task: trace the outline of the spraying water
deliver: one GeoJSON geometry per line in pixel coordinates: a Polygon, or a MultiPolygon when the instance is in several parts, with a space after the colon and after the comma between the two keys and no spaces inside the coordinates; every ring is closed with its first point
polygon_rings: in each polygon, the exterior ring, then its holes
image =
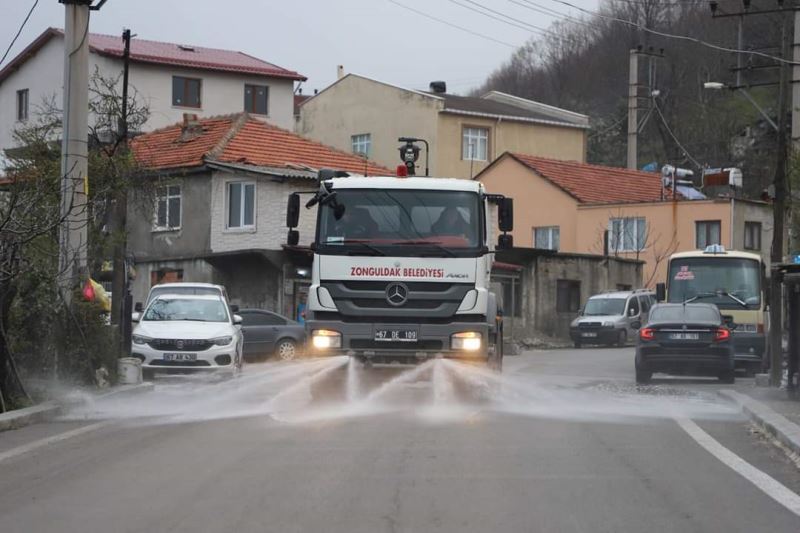
{"type": "Polygon", "coordinates": [[[552,377],[520,374],[499,374],[482,366],[443,359],[430,360],[414,367],[378,367],[362,371],[357,361],[344,356],[319,359],[249,365],[241,378],[224,381],[210,379],[206,376],[158,379],[154,391],[134,398],[87,399],[69,411],[65,419],[120,419],[142,424],[172,423],[241,417],[269,417],[281,423],[298,423],[345,420],[394,412],[436,423],[456,423],[464,421],[478,411],[510,414],[516,416],[586,421],[635,422],[645,419],[674,417],[699,418],[726,418],[734,415],[734,409],[704,394],[682,394],[674,388],[647,387],[643,389],[617,381],[586,388],[567,386],[552,377]]]}

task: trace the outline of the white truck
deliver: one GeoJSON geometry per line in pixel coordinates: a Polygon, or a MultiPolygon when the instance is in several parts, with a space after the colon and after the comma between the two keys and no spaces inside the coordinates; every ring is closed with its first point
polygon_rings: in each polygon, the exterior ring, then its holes
{"type": "MultiPolygon", "coordinates": [[[[310,354],[351,355],[366,364],[395,362],[412,363],[436,357],[463,358],[486,363],[491,368],[501,370],[503,324],[501,307],[489,283],[495,248],[512,247],[513,209],[512,199],[486,193],[481,183],[469,180],[422,177],[350,177],[344,172],[321,170],[318,190],[312,192],[305,208],[318,207],[311,284],[308,294],[305,320],[310,354]],[[497,204],[499,234],[497,245],[492,242],[491,203],[497,204]]],[[[299,241],[300,192],[291,194],[287,208],[288,243],[295,246],[299,241]]]]}

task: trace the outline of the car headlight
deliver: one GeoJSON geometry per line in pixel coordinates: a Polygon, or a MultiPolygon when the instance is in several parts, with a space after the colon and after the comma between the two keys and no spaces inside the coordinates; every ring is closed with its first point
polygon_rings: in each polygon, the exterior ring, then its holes
{"type": "Polygon", "coordinates": [[[342,342],[342,338],[341,333],[331,330],[320,329],[320,330],[312,330],[312,344],[314,348],[319,349],[341,348],[342,342]]]}
{"type": "Polygon", "coordinates": [[[142,345],[146,344],[154,339],[152,339],[152,338],[140,335],[135,334],[131,337],[133,344],[142,345]]]}
{"type": "Polygon", "coordinates": [[[614,326],[614,322],[612,321],[604,321],[603,323],[603,327],[612,327],[614,326]]]}
{"type": "Polygon", "coordinates": [[[223,336],[225,337],[220,337],[212,339],[209,341],[218,346],[226,346],[230,344],[232,342],[233,338],[232,336],[223,336]]]}
{"type": "Polygon", "coordinates": [[[451,336],[451,349],[455,350],[472,351],[480,350],[482,342],[481,335],[479,332],[459,332],[461,333],[456,333],[451,336]]]}

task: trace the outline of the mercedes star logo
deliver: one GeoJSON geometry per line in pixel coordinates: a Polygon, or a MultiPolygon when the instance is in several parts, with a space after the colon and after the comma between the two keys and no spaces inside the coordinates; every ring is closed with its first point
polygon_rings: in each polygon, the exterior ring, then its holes
{"type": "Polygon", "coordinates": [[[406,285],[402,283],[390,283],[386,289],[386,299],[389,304],[396,307],[404,305],[408,298],[408,289],[406,285]]]}
{"type": "Polygon", "coordinates": [[[184,347],[184,341],[182,340],[177,340],[176,345],[177,349],[182,350],[184,347]]]}

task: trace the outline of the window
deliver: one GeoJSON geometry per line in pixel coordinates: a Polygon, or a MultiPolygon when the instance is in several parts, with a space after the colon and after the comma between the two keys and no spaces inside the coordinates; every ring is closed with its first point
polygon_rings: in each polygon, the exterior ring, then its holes
{"type": "Polygon", "coordinates": [[[744,248],[748,250],[761,250],[761,244],[762,226],[760,222],[745,222],[744,248]]]}
{"type": "Polygon", "coordinates": [[[172,106],[201,108],[201,90],[202,80],[198,79],[173,76],[172,81],[172,106]]]}
{"type": "Polygon", "coordinates": [[[565,312],[576,313],[580,308],[580,296],[581,282],[574,280],[557,280],[557,312],[565,312]]]}
{"type": "Polygon", "coordinates": [[[365,156],[369,157],[371,153],[371,134],[368,133],[364,134],[360,134],[351,136],[352,153],[356,154],[361,154],[365,156]]]}
{"type": "Polygon", "coordinates": [[[18,121],[24,121],[28,119],[29,113],[29,89],[17,90],[17,100],[16,98],[17,105],[17,109],[16,116],[18,121]]]}
{"type": "Polygon", "coordinates": [[[253,228],[255,225],[255,182],[229,182],[227,186],[228,190],[228,207],[227,228],[253,228]]]}
{"type": "Polygon", "coordinates": [[[256,312],[242,312],[238,314],[242,317],[244,326],[263,326],[286,325],[286,320],[276,315],[270,313],[256,312]]]}
{"type": "Polygon", "coordinates": [[[721,230],[720,228],[721,224],[719,220],[715,221],[696,221],[696,247],[699,249],[703,249],[710,245],[716,244],[720,244],[721,230]]]}
{"type": "Polygon", "coordinates": [[[645,249],[646,243],[647,230],[645,218],[633,217],[611,219],[609,223],[609,247],[611,252],[639,252],[645,249]]]}
{"type": "Polygon", "coordinates": [[[630,299],[628,303],[627,314],[629,316],[635,316],[639,315],[640,311],[640,307],[639,303],[638,298],[634,296],[630,299]]]}
{"type": "Polygon", "coordinates": [[[488,161],[488,134],[489,130],[486,128],[464,127],[462,135],[462,159],[467,160],[488,161]]]}
{"type": "Polygon", "coordinates": [[[268,114],[268,92],[269,88],[266,86],[246,84],[244,88],[244,110],[249,113],[264,115],[268,114]]]}
{"type": "Polygon", "coordinates": [[[168,185],[170,186],[160,187],[157,192],[155,229],[160,230],[170,230],[179,229],[181,225],[181,187],[177,185],[168,185]]]}
{"type": "Polygon", "coordinates": [[[501,304],[504,315],[507,316],[522,317],[523,298],[522,278],[513,276],[493,276],[493,279],[500,282],[502,289],[502,301],[498,303],[501,304]]]}
{"type": "Polygon", "coordinates": [[[642,312],[646,313],[650,311],[651,305],[651,300],[649,296],[641,296],[640,298],[641,302],[641,306],[642,312]]]}
{"type": "Polygon", "coordinates": [[[559,226],[552,226],[548,227],[540,227],[534,228],[534,248],[545,249],[558,251],[560,243],[560,231],[559,226]]]}

